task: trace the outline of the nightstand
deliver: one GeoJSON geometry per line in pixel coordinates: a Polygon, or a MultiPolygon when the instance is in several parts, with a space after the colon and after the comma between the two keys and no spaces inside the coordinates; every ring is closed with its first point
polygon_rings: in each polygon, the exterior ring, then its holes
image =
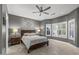
{"type": "Polygon", "coordinates": [[[21,37],[12,37],[11,39],[10,37],[9,44],[9,45],[13,45],[20,44],[21,40],[21,37]]]}

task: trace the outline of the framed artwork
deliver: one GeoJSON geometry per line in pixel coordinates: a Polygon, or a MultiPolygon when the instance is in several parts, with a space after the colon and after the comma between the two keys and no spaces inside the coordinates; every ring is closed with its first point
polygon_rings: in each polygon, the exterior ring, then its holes
{"type": "Polygon", "coordinates": [[[68,39],[75,40],[75,19],[71,19],[73,20],[68,21],[68,39]]]}
{"type": "Polygon", "coordinates": [[[51,24],[46,24],[46,36],[51,36],[51,24]]]}

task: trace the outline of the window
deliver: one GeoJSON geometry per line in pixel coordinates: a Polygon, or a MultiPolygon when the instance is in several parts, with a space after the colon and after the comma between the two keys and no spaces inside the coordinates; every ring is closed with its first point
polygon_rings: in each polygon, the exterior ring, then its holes
{"type": "Polygon", "coordinates": [[[52,36],[54,37],[58,37],[57,31],[58,27],[57,23],[53,24],[52,25],[52,36]]]}
{"type": "Polygon", "coordinates": [[[51,24],[46,24],[46,36],[51,36],[51,24]]]}
{"type": "Polygon", "coordinates": [[[58,37],[67,38],[67,22],[60,22],[62,23],[58,23],[58,32],[57,30],[58,34],[58,37]]]}
{"type": "Polygon", "coordinates": [[[56,23],[52,24],[52,36],[54,37],[58,37],[67,38],[67,22],[63,22],[59,23],[56,23]]]}
{"type": "Polygon", "coordinates": [[[72,40],[75,40],[75,19],[71,19],[73,20],[68,21],[68,38],[72,40]]]}

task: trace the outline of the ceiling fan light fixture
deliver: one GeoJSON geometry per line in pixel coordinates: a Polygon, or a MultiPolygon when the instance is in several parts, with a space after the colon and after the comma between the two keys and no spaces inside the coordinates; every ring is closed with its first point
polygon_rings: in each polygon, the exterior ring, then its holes
{"type": "Polygon", "coordinates": [[[56,14],[57,13],[52,13],[51,16],[56,14]]]}
{"type": "Polygon", "coordinates": [[[39,7],[37,4],[36,7],[39,11],[37,12],[32,12],[35,13],[41,13],[39,15],[40,17],[42,13],[48,15],[50,14],[47,12],[45,12],[51,8],[50,6],[46,8],[41,7],[43,6],[39,7]]]}

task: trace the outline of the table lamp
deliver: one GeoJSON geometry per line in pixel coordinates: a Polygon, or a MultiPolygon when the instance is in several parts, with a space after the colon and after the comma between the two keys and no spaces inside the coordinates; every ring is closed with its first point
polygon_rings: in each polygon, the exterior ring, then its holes
{"type": "Polygon", "coordinates": [[[16,36],[16,32],[17,34],[18,30],[19,29],[13,28],[13,33],[15,33],[15,38],[16,36]]]}

